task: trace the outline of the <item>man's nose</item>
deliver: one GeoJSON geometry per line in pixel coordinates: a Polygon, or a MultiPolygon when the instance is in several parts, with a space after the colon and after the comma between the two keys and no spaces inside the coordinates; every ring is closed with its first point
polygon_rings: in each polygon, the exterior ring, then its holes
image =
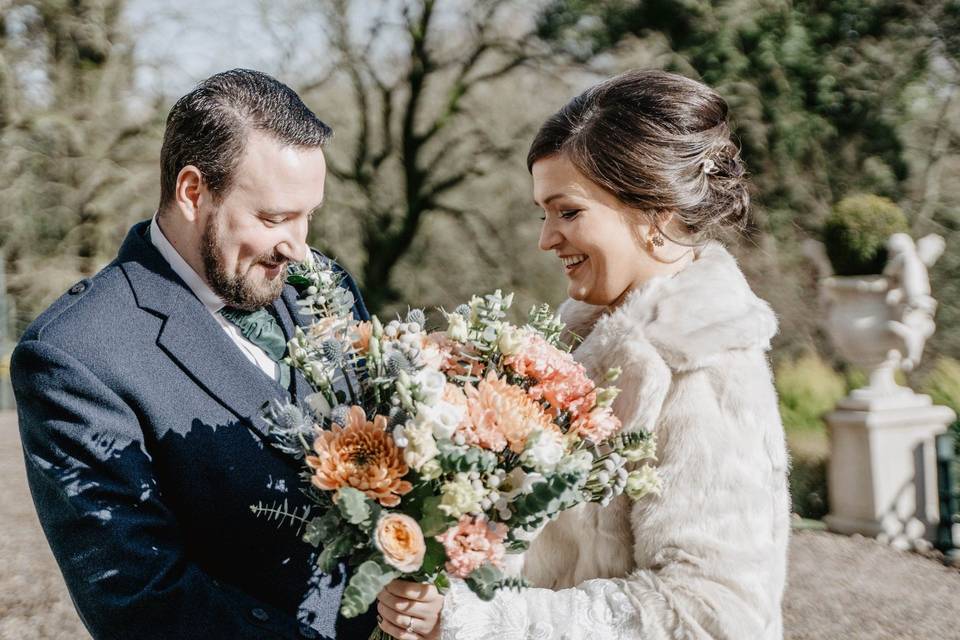
{"type": "Polygon", "coordinates": [[[302,220],[298,219],[291,224],[285,225],[285,237],[276,247],[276,251],[288,260],[292,262],[301,262],[306,258],[308,247],[306,242],[308,229],[308,221],[305,216],[302,220]]]}

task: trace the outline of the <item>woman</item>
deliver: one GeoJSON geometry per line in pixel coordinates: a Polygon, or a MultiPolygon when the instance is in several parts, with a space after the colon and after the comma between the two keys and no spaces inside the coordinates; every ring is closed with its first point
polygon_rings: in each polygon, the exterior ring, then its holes
{"type": "Polygon", "coordinates": [[[785,577],[789,514],[784,436],[766,356],[777,323],[768,305],[753,294],[733,258],[718,242],[701,240],[724,228],[743,228],[750,206],[744,167],[729,133],[726,102],[710,88],[684,77],[657,71],[629,72],[589,89],[550,118],[537,134],[528,156],[536,201],[545,213],[539,248],[556,253],[568,278],[570,299],[560,309],[571,332],[584,337],[574,354],[596,380],[611,366],[623,369],[615,409],[626,429],[656,432],[662,491],[632,504],[625,496],[606,507],[590,503],[564,513],[546,526],[525,555],[523,572],[537,588],[499,593],[492,603],[480,602],[463,584],[455,584],[442,603],[442,635],[436,621],[442,595],[396,582],[380,597],[381,624],[404,639],[438,637],[448,640],[546,638],[718,638],[734,640],[767,640],[782,637],[781,600],[785,577]]]}

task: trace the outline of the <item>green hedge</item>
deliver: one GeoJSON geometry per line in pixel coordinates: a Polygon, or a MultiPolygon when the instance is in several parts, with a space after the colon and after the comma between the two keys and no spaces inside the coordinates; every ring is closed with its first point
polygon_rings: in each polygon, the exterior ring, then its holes
{"type": "Polygon", "coordinates": [[[836,274],[843,276],[881,274],[887,259],[886,241],[896,232],[907,232],[909,228],[907,218],[901,209],[891,200],[879,196],[862,194],[846,197],[836,204],[823,229],[823,241],[829,258],[836,274]]]}

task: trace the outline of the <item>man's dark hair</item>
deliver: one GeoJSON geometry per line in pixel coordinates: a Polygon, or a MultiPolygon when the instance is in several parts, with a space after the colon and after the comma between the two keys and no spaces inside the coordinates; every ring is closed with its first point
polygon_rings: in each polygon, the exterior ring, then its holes
{"type": "Polygon", "coordinates": [[[168,115],[161,153],[161,197],[159,205],[161,212],[174,200],[177,176],[184,166],[192,165],[198,168],[215,200],[222,198],[231,186],[233,174],[242,154],[249,131],[261,131],[271,135],[284,144],[300,147],[321,147],[332,135],[332,129],[318,118],[289,87],[264,73],[245,69],[235,69],[217,74],[203,81],[190,92],[178,100],[168,115]]]}

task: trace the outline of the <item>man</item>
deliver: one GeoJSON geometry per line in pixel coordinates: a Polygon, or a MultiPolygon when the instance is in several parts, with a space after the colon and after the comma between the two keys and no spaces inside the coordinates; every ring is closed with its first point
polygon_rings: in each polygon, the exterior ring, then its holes
{"type": "MultiPolygon", "coordinates": [[[[304,259],[309,216],[322,203],[325,173],[323,146],[332,133],[289,88],[263,73],[235,69],[207,79],[176,103],[168,117],[161,155],[161,201],[155,217],[132,227],[115,260],[97,275],[76,285],[30,325],[13,355],[12,370],[29,483],[43,528],[83,621],[95,638],[146,639],[367,637],[376,624],[371,615],[347,621],[338,617],[345,567],[329,576],[314,570],[309,548],[294,530],[252,515],[250,505],[282,503],[292,512],[308,504],[300,491],[299,462],[277,451],[259,412],[266,401],[291,395],[301,400],[309,391],[306,381],[279,361],[297,323],[296,292],[284,283],[288,263],[304,259]]],[[[345,277],[355,296],[357,318],[368,316],[352,281],[345,277]]]]}

